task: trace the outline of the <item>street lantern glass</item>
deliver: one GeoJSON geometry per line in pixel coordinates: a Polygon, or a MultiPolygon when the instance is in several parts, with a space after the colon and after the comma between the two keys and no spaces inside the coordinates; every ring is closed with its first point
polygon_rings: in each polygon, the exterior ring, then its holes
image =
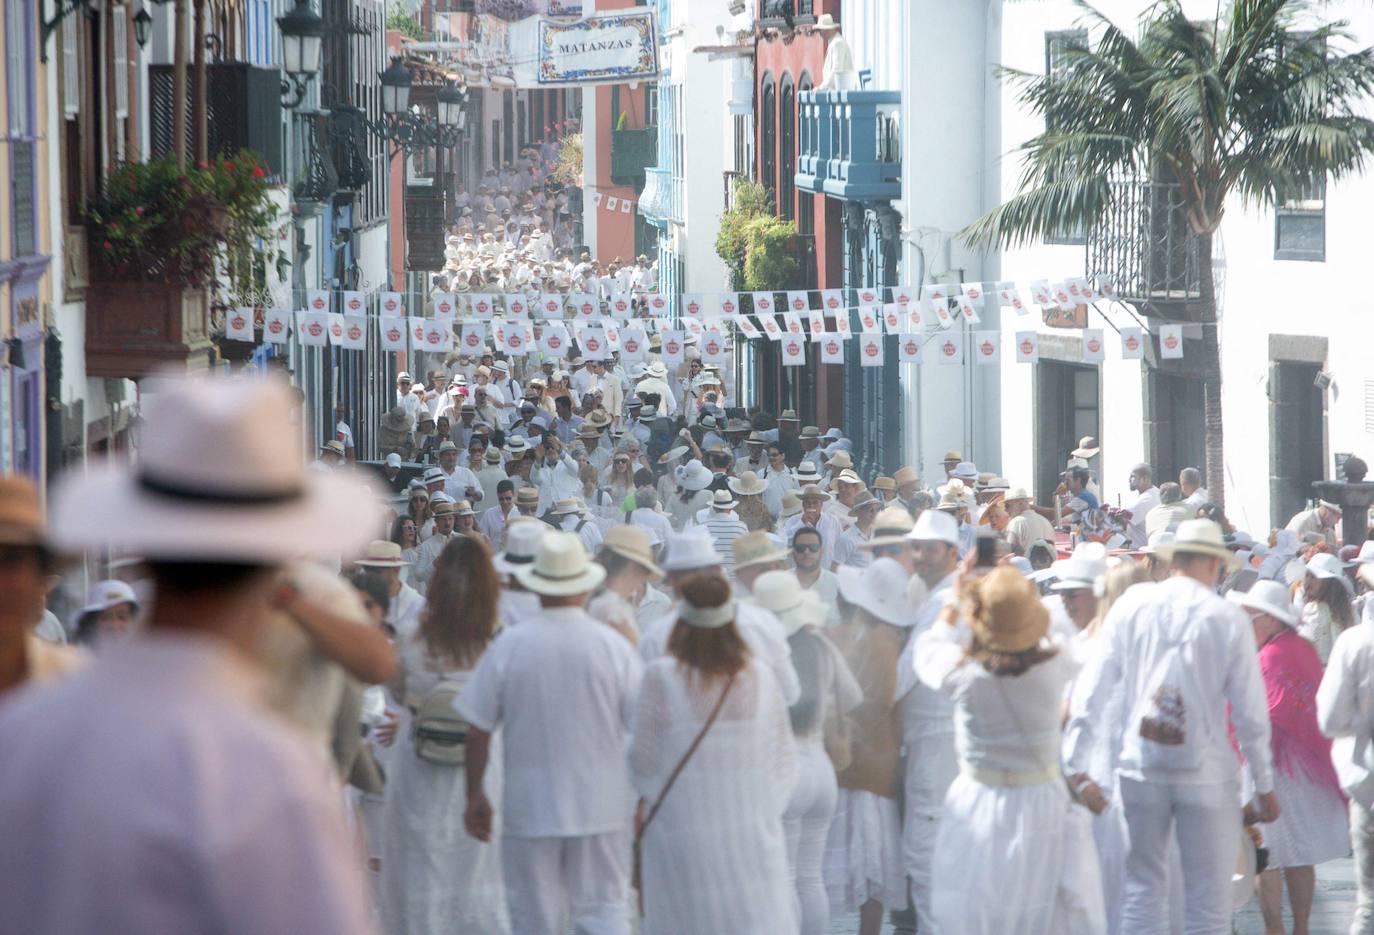
{"type": "Polygon", "coordinates": [[[296,0],[295,7],[287,14],[276,19],[282,34],[283,68],[289,76],[312,76],[318,73],[321,63],[322,41],[327,31],[324,20],[313,11],[310,0],[296,0]]]}
{"type": "Polygon", "coordinates": [[[449,84],[439,91],[436,97],[437,101],[437,113],[439,125],[449,127],[458,127],[461,123],[461,114],[464,103],[464,95],[456,86],[449,84]]]}
{"type": "Polygon", "coordinates": [[[411,84],[411,74],[397,57],[392,63],[380,76],[380,82],[382,86],[382,105],[384,114],[393,116],[403,114],[409,108],[409,96],[411,84]]]}
{"type": "Polygon", "coordinates": [[[136,42],[140,50],[148,44],[151,26],[153,21],[145,5],[133,18],[136,42]]]}

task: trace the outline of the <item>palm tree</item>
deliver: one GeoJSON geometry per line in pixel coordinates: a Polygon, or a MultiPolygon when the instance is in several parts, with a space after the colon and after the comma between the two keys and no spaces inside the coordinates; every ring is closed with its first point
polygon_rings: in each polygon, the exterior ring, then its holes
{"type": "Polygon", "coordinates": [[[1020,103],[1044,117],[1047,130],[1018,147],[1023,166],[1017,194],[969,226],[962,235],[969,243],[1006,247],[1037,241],[1056,231],[1090,228],[1108,209],[1112,179],[1164,179],[1175,182],[1200,254],[1200,298],[1194,315],[1201,326],[1207,486],[1221,504],[1224,482],[1221,376],[1211,241],[1234,194],[1245,207],[1267,207],[1360,171],[1374,147],[1374,123],[1360,114],[1374,83],[1374,51],[1339,51],[1350,38],[1344,22],[1321,23],[1308,0],[1220,0],[1216,20],[1190,21],[1179,0],[1162,0],[1150,7],[1134,40],[1088,3],[1077,0],[1095,42],[1066,50],[1064,66],[1047,75],[1003,69],[1000,76],[1016,85],[1020,103]]]}

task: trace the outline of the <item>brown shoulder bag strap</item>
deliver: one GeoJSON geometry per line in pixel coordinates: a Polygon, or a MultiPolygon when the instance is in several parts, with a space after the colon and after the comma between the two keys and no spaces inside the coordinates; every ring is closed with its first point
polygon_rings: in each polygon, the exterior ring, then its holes
{"type": "Polygon", "coordinates": [[[645,832],[658,812],[664,800],[720,713],[736,678],[736,673],[729,677],[716,704],[699,732],[668,778],[662,791],[649,811],[636,836],[636,844],[643,838],[645,832]]]}

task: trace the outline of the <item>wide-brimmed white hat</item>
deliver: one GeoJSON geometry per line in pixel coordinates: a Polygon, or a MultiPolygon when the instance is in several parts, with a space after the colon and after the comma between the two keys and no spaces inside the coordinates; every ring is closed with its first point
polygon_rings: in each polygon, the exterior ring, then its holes
{"type": "Polygon", "coordinates": [[[757,476],[756,472],[750,471],[744,471],[737,477],[730,477],[727,483],[731,491],[741,496],[760,495],[768,489],[768,483],[757,476]]]}
{"type": "Polygon", "coordinates": [[[1099,579],[1106,574],[1108,567],[1106,546],[1097,542],[1084,542],[1078,544],[1069,558],[1055,561],[1050,569],[1058,580],[1050,588],[1055,591],[1094,589],[1099,579]]]}
{"type": "Polygon", "coordinates": [[[1305,567],[1306,573],[1320,579],[1338,579],[1349,593],[1353,596],[1353,584],[1346,573],[1344,564],[1335,555],[1328,553],[1317,553],[1307,560],[1305,567]]]}
{"type": "Polygon", "coordinates": [[[803,588],[793,571],[771,571],[763,574],[755,581],[753,589],[753,600],[756,605],[772,613],[780,622],[789,637],[806,625],[819,626],[823,624],[828,610],[815,592],[803,588]]]}
{"type": "Polygon", "coordinates": [[[916,623],[916,612],[926,593],[924,584],[913,578],[900,563],[893,559],[882,557],[863,568],[845,565],[839,568],[838,573],[840,594],[845,600],[862,608],[883,622],[902,627],[910,627],[916,623]]]}
{"type": "Polygon", "coordinates": [[[78,615],[98,613],[125,603],[138,607],[139,601],[131,586],[124,581],[112,579],[96,583],[90,589],[87,603],[79,610],[78,615]]]}
{"type": "Polygon", "coordinates": [[[1227,593],[1227,599],[1246,609],[1258,611],[1269,615],[1290,627],[1297,627],[1299,615],[1292,603],[1288,589],[1277,581],[1261,579],[1254,582],[1248,591],[1243,592],[1234,590],[1227,593]]]}
{"type": "Polygon", "coordinates": [[[697,459],[693,459],[675,470],[675,478],[680,486],[685,490],[694,492],[706,489],[712,482],[714,475],[697,459]]]}
{"type": "Polygon", "coordinates": [[[904,538],[913,541],[932,541],[941,542],[957,547],[959,543],[958,523],[949,514],[935,510],[925,510],[919,516],[912,529],[904,538]]]}
{"type": "Polygon", "coordinates": [[[1078,447],[1069,453],[1075,458],[1088,459],[1097,455],[1100,450],[1100,445],[1096,437],[1090,436],[1083,436],[1079,441],[1078,447]]]}
{"type": "Polygon", "coordinates": [[[548,596],[568,596],[590,592],[605,579],[605,569],[590,560],[579,536],[569,532],[551,530],[544,534],[533,563],[519,568],[513,572],[519,583],[531,592],[548,596]]]}
{"type": "Polygon", "coordinates": [[[1227,548],[1221,529],[1215,522],[1207,519],[1194,519],[1181,522],[1176,529],[1173,542],[1163,544],[1155,548],[1155,554],[1171,559],[1180,553],[1205,555],[1221,559],[1226,567],[1232,570],[1240,565],[1240,559],[1227,548]]]}
{"type": "Polygon", "coordinates": [[[399,544],[386,540],[374,540],[369,543],[363,556],[354,562],[355,565],[368,567],[397,568],[412,564],[403,558],[401,548],[399,544]]]}
{"type": "Polygon", "coordinates": [[[688,446],[676,446],[663,454],[658,458],[658,463],[666,465],[677,460],[689,451],[688,446]]]}
{"type": "Polygon", "coordinates": [[[559,499],[552,508],[552,513],[559,516],[574,514],[579,514],[583,512],[584,508],[579,498],[574,497],[559,499]]]}
{"type": "Polygon", "coordinates": [[[674,572],[717,567],[721,565],[721,559],[714,547],[712,539],[704,530],[670,535],[661,565],[666,572],[674,572]]]}
{"type": "Polygon", "coordinates": [[[511,520],[506,531],[505,550],[494,558],[494,565],[501,574],[512,575],[517,569],[530,566],[534,561],[545,533],[550,529],[549,525],[533,517],[520,517],[511,520]]]}
{"type": "Polygon", "coordinates": [[[295,558],[351,556],[365,544],[381,520],[381,497],[355,475],[307,471],[293,417],[294,401],[285,382],[273,377],[164,377],[145,382],[145,424],[138,463],[109,462],[91,467],[86,473],[68,472],[55,485],[49,537],[59,552],[108,547],[148,558],[269,564],[295,558]]]}

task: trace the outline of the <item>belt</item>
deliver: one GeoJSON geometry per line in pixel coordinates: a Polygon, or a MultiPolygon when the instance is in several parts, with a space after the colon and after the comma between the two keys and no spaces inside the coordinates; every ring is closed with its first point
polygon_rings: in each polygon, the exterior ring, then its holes
{"type": "Polygon", "coordinates": [[[1042,769],[1026,771],[993,769],[974,767],[967,764],[961,764],[961,771],[963,775],[983,785],[1001,787],[1022,787],[1040,784],[1060,779],[1062,775],[1058,767],[1047,767],[1042,769]]]}

